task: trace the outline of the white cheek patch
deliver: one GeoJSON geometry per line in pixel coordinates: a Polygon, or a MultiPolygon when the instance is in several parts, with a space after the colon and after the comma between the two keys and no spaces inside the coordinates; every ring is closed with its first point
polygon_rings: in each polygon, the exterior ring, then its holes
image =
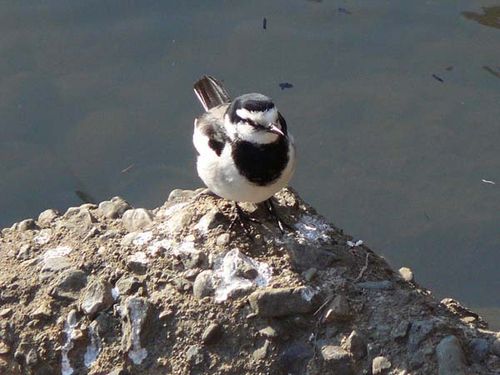
{"type": "Polygon", "coordinates": [[[276,121],[278,117],[278,112],[275,106],[272,108],[267,110],[263,112],[259,111],[249,111],[243,108],[236,110],[236,114],[243,119],[248,119],[261,124],[268,124],[276,121]]]}

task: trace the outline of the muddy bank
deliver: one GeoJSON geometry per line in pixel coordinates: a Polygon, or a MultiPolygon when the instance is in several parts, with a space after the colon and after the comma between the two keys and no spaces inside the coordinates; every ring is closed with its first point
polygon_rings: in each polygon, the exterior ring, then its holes
{"type": "Polygon", "coordinates": [[[288,374],[495,374],[500,372],[500,337],[475,313],[451,299],[436,301],[430,292],[417,284],[410,269],[392,270],[381,257],[328,222],[290,190],[283,190],[276,197],[279,214],[289,227],[283,233],[266,211],[250,204],[242,207],[256,221],[235,221],[233,204],[202,192],[174,190],[164,205],[153,210],[135,209],[118,197],[97,205],[88,204],[68,209],[63,215],[51,210],[2,230],[0,237],[0,373],[13,374],[288,374]]]}

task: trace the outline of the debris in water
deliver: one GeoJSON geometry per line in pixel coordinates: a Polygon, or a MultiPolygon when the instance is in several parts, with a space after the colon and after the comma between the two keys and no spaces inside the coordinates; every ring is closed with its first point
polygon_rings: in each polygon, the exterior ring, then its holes
{"type": "Polygon", "coordinates": [[[267,28],[267,18],[265,17],[263,18],[263,22],[262,26],[265,31],[267,28]]]}
{"type": "Polygon", "coordinates": [[[442,83],[445,81],[440,77],[435,74],[432,74],[432,77],[442,83]]]}
{"type": "Polygon", "coordinates": [[[279,86],[281,90],[292,88],[294,87],[293,84],[292,84],[288,82],[281,82],[283,83],[279,83],[279,86]]]}
{"type": "Polygon", "coordinates": [[[496,184],[495,182],[490,180],[482,179],[481,181],[484,183],[491,184],[495,185],[496,184]]]}

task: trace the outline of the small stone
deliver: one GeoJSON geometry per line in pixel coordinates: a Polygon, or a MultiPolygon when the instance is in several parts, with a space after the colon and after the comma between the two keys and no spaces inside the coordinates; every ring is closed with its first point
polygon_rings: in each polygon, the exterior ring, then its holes
{"type": "Polygon", "coordinates": [[[35,349],[31,349],[26,356],[25,362],[28,367],[33,367],[38,363],[39,359],[38,355],[35,349]]]}
{"type": "Polygon", "coordinates": [[[451,335],[442,339],[436,348],[437,362],[438,360],[439,375],[465,375],[465,360],[463,350],[457,337],[451,335]]]}
{"type": "Polygon", "coordinates": [[[263,317],[273,317],[290,315],[295,314],[303,314],[312,311],[314,305],[312,300],[312,296],[309,296],[310,292],[310,288],[304,287],[299,287],[297,288],[266,288],[255,291],[248,297],[250,305],[255,313],[263,317]]]}
{"type": "Polygon", "coordinates": [[[12,310],[12,308],[5,308],[1,310],[0,311],[0,317],[6,317],[11,314],[12,310]]]}
{"type": "Polygon", "coordinates": [[[317,273],[317,269],[313,267],[312,267],[303,272],[302,275],[307,282],[310,282],[315,277],[317,273]]]}
{"type": "Polygon", "coordinates": [[[65,256],[52,256],[44,259],[40,275],[41,280],[45,280],[53,276],[53,274],[59,272],[72,266],[72,264],[69,258],[65,256]]]}
{"type": "Polygon", "coordinates": [[[264,337],[273,339],[278,337],[278,333],[277,332],[273,327],[269,326],[258,331],[260,335],[264,337]]]}
{"type": "Polygon", "coordinates": [[[495,355],[499,357],[500,357],[500,338],[498,338],[494,340],[491,346],[491,352],[495,355]]]}
{"type": "Polygon", "coordinates": [[[201,347],[200,347],[196,345],[191,345],[186,352],[186,358],[189,363],[193,366],[198,366],[202,364],[204,360],[204,356],[201,347]]]}
{"type": "Polygon", "coordinates": [[[155,331],[155,325],[156,319],[152,319],[152,313],[153,309],[151,303],[145,298],[132,296],[124,300],[121,306],[122,316],[124,322],[122,325],[122,347],[124,352],[128,352],[128,356],[136,366],[141,364],[148,354],[146,347],[146,343],[150,342],[155,331]]]}
{"type": "Polygon", "coordinates": [[[345,375],[352,374],[352,365],[351,358],[348,352],[339,346],[331,345],[325,345],[321,347],[321,355],[326,364],[327,367],[332,374],[345,375]]]}
{"type": "Polygon", "coordinates": [[[202,335],[202,342],[207,345],[213,344],[214,343],[220,339],[222,335],[222,328],[220,324],[218,323],[212,323],[205,329],[202,335]]]}
{"type": "Polygon", "coordinates": [[[366,340],[364,336],[359,333],[355,330],[353,330],[346,340],[344,347],[347,351],[351,353],[354,359],[357,360],[361,359],[365,357],[367,353],[367,349],[366,340]]]}
{"type": "Polygon", "coordinates": [[[193,253],[187,254],[186,255],[182,260],[182,262],[187,269],[193,269],[199,267],[203,268],[204,266],[205,268],[208,263],[208,259],[207,255],[203,252],[197,252],[193,253]]]}
{"type": "Polygon", "coordinates": [[[219,235],[216,240],[216,245],[222,247],[224,247],[229,244],[230,240],[230,234],[228,233],[224,233],[220,235],[219,235]]]}
{"type": "Polygon", "coordinates": [[[372,364],[372,374],[375,375],[379,374],[383,374],[388,370],[390,369],[392,365],[390,361],[385,357],[383,356],[378,356],[373,359],[372,364]]]}
{"type": "Polygon", "coordinates": [[[407,335],[410,325],[409,321],[405,320],[401,320],[398,324],[398,325],[393,328],[391,332],[391,335],[395,340],[404,338],[407,335]]]}
{"type": "Polygon", "coordinates": [[[39,214],[37,222],[38,224],[41,228],[45,228],[50,227],[50,226],[53,222],[59,215],[59,214],[56,210],[52,209],[48,209],[42,212],[39,214]]]}
{"type": "Polygon", "coordinates": [[[121,217],[125,212],[131,208],[128,202],[126,202],[123,198],[119,197],[114,197],[108,201],[104,201],[99,204],[98,209],[101,215],[111,219],[115,219],[121,217]]]}
{"type": "Polygon", "coordinates": [[[31,258],[32,258],[33,254],[32,253],[32,246],[29,244],[26,244],[22,245],[17,254],[16,257],[17,260],[27,260],[31,258]]]}
{"type": "Polygon", "coordinates": [[[267,355],[268,349],[270,344],[271,343],[267,340],[266,339],[262,347],[257,349],[252,353],[252,357],[255,361],[259,361],[264,359],[267,355]]]}
{"type": "Polygon", "coordinates": [[[127,257],[127,267],[135,273],[140,274],[146,273],[149,260],[145,252],[141,251],[139,251],[127,257]]]}
{"type": "Polygon", "coordinates": [[[52,314],[52,309],[49,302],[46,302],[41,304],[38,308],[31,313],[31,316],[36,319],[40,320],[50,318],[52,314]]]}
{"type": "Polygon", "coordinates": [[[58,226],[66,228],[77,233],[82,237],[88,234],[88,232],[92,229],[93,225],[96,221],[94,217],[90,212],[89,209],[78,207],[70,207],[63,216],[63,220],[58,223],[58,226]]]}
{"type": "Polygon", "coordinates": [[[412,282],[414,280],[414,276],[412,271],[410,268],[406,267],[403,267],[398,270],[398,271],[402,279],[408,282],[412,282]]]}
{"type": "Polygon", "coordinates": [[[384,290],[388,290],[393,288],[393,285],[391,281],[387,280],[382,280],[384,281],[369,281],[357,283],[358,286],[365,289],[384,290]]]}
{"type": "Polygon", "coordinates": [[[129,232],[132,232],[140,230],[150,226],[153,222],[154,216],[150,211],[143,208],[136,209],[130,209],[126,211],[123,215],[122,220],[125,227],[129,232]]]}
{"type": "Polygon", "coordinates": [[[0,355],[4,355],[9,353],[11,350],[11,349],[10,345],[5,342],[6,341],[0,340],[0,355]]]}
{"type": "Polygon", "coordinates": [[[326,310],[325,314],[323,317],[323,322],[327,323],[337,321],[346,321],[352,318],[352,314],[347,298],[343,295],[337,295],[330,304],[326,310]]]}
{"type": "Polygon", "coordinates": [[[85,290],[81,299],[80,307],[85,314],[90,316],[91,318],[101,311],[105,310],[111,306],[114,302],[111,291],[111,285],[107,281],[103,281],[99,279],[95,279],[97,280],[92,281],[85,290]]]}
{"type": "Polygon", "coordinates": [[[130,276],[132,277],[124,277],[120,279],[116,282],[115,287],[117,288],[120,295],[130,295],[134,293],[143,285],[141,281],[134,276],[130,276]]]}
{"type": "Polygon", "coordinates": [[[228,220],[226,218],[218,209],[212,209],[204,215],[194,227],[196,229],[202,233],[204,233],[221,225],[228,220]]]}
{"type": "Polygon", "coordinates": [[[69,299],[74,300],[78,299],[80,290],[86,286],[87,282],[87,277],[86,273],[80,270],[76,269],[68,269],[61,274],[56,281],[53,289],[50,294],[57,298],[65,298],[69,299]]]}
{"type": "Polygon", "coordinates": [[[177,200],[184,201],[189,199],[195,195],[195,191],[191,190],[173,189],[170,193],[168,197],[168,201],[177,200]]]}
{"type": "Polygon", "coordinates": [[[174,315],[174,311],[168,307],[159,313],[158,317],[160,320],[164,320],[169,318],[173,316],[174,315]]]}
{"type": "Polygon", "coordinates": [[[19,231],[23,231],[39,229],[37,225],[36,224],[35,220],[30,218],[31,219],[26,219],[18,223],[17,230],[19,231]]]}
{"type": "Polygon", "coordinates": [[[209,296],[213,295],[215,289],[213,284],[214,272],[210,270],[205,270],[198,274],[194,282],[193,287],[193,294],[195,298],[200,299],[209,296]]]}
{"type": "Polygon", "coordinates": [[[490,346],[488,340],[479,338],[476,338],[472,340],[471,339],[470,346],[472,353],[472,359],[476,362],[480,362],[484,361],[487,357],[490,351],[490,346]]]}

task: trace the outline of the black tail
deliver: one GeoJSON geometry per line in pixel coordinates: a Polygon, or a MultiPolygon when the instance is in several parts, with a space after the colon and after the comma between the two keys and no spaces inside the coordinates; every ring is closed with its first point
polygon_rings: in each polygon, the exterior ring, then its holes
{"type": "Polygon", "coordinates": [[[230,97],[227,91],[220,82],[213,77],[205,75],[199,80],[194,84],[194,89],[195,93],[206,111],[212,108],[221,104],[230,102],[230,97]]]}

